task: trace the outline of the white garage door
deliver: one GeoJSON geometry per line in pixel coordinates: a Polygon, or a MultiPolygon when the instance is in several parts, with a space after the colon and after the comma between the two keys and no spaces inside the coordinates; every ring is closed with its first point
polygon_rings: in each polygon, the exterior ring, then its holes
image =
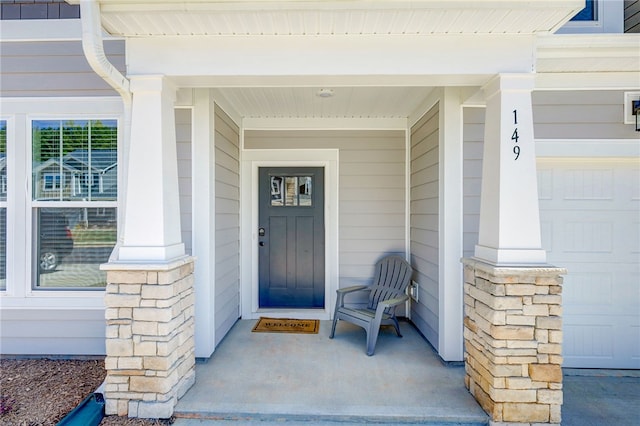
{"type": "Polygon", "coordinates": [[[569,269],[563,287],[564,340],[563,345],[564,366],[586,368],[640,368],[640,163],[638,159],[543,159],[538,161],[540,203],[543,245],[548,252],[548,263],[569,269]]]}

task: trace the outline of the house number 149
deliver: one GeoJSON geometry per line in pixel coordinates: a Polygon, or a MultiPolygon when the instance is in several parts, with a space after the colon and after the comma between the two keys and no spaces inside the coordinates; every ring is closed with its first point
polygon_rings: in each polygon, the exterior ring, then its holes
{"type": "Polygon", "coordinates": [[[514,130],[512,134],[511,139],[514,143],[513,150],[513,154],[514,152],[515,156],[514,160],[518,160],[520,153],[520,147],[518,144],[519,137],[518,134],[517,124],[517,110],[516,108],[513,112],[514,126],[514,130]]]}

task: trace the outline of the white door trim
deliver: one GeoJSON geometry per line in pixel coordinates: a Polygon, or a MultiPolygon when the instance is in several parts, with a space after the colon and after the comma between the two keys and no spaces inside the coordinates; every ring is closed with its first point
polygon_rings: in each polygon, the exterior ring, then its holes
{"type": "Polygon", "coordinates": [[[242,154],[241,185],[241,253],[243,261],[241,275],[241,310],[243,319],[254,319],[264,316],[286,318],[313,319],[330,320],[335,300],[335,295],[338,283],[338,150],[332,149],[291,150],[287,149],[267,149],[265,150],[244,150],[242,154]],[[325,309],[258,309],[258,244],[257,240],[258,218],[258,167],[324,167],[325,172],[325,309]]]}

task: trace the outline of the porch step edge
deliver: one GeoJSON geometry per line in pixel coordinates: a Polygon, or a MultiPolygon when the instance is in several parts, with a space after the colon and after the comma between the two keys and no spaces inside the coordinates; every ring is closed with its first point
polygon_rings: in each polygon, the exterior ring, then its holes
{"type": "Polygon", "coordinates": [[[279,424],[289,422],[298,424],[303,423],[369,424],[390,425],[408,425],[415,424],[437,426],[489,426],[489,416],[459,416],[455,415],[449,416],[410,415],[406,416],[392,415],[388,416],[374,415],[346,415],[314,414],[242,413],[198,412],[189,412],[181,411],[173,413],[176,419],[210,420],[215,421],[240,422],[275,422],[279,424]]]}

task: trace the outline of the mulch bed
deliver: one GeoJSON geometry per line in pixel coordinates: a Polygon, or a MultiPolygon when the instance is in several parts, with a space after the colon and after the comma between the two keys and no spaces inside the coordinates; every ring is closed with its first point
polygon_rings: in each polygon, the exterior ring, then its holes
{"type": "MultiPolygon", "coordinates": [[[[103,360],[11,359],[0,359],[0,424],[4,426],[54,426],[103,382],[106,374],[103,360]]],[[[100,426],[162,426],[171,424],[173,420],[153,420],[135,419],[113,416],[106,416],[100,426]]]]}

